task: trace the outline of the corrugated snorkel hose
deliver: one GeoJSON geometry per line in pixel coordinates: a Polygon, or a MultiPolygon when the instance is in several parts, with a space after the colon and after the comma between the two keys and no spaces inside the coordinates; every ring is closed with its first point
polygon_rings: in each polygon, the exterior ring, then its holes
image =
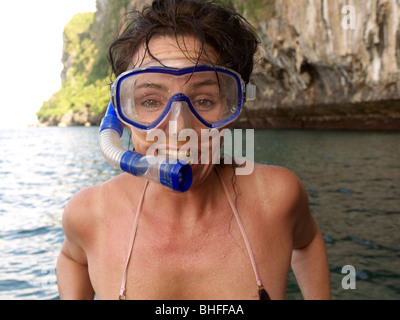
{"type": "Polygon", "coordinates": [[[118,118],[111,101],[106,112],[106,114],[101,123],[99,133],[99,139],[100,149],[105,159],[115,168],[162,184],[174,190],[183,192],[188,190],[192,182],[192,170],[189,164],[179,160],[169,164],[168,159],[161,162],[157,161],[152,161],[151,156],[145,156],[136,152],[127,150],[120,145],[120,141],[123,131],[123,125],[118,118]]]}

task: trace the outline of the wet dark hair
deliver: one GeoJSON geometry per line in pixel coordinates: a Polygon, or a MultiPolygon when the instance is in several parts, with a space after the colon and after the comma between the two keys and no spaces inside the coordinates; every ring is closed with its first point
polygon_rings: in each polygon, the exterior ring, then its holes
{"type": "Polygon", "coordinates": [[[188,36],[195,36],[200,42],[202,46],[197,58],[192,58],[196,64],[201,57],[205,57],[212,63],[208,56],[205,46],[210,46],[217,58],[215,64],[232,69],[239,73],[247,84],[254,66],[254,55],[260,41],[254,29],[247,21],[231,7],[223,5],[215,1],[191,0],[154,0],[151,6],[147,6],[141,11],[135,11],[128,14],[125,28],[118,38],[110,45],[108,57],[114,74],[117,76],[130,68],[134,54],[136,53],[140,46],[144,45],[148,54],[152,56],[148,46],[152,37],[157,35],[174,37],[178,40],[188,36]]]}

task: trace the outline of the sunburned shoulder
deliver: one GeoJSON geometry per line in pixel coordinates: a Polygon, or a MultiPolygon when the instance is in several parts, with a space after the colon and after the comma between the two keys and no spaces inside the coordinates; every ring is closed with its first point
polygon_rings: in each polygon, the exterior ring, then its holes
{"type": "Polygon", "coordinates": [[[90,215],[90,211],[96,211],[98,212],[101,206],[107,199],[111,199],[114,194],[120,194],[122,190],[126,189],[126,185],[129,184],[130,188],[134,188],[135,184],[140,185],[140,179],[128,174],[120,174],[104,182],[82,189],[73,195],[67,204],[66,209],[68,212],[71,208],[74,211],[83,211],[90,215]]]}
{"type": "Polygon", "coordinates": [[[129,183],[131,188],[133,184],[134,186],[137,179],[132,179],[130,175],[122,174],[112,178],[108,181],[85,188],[73,195],[66,205],[63,215],[63,227],[66,235],[70,234],[73,238],[85,237],[87,234],[92,233],[97,229],[98,224],[106,218],[105,215],[110,211],[106,209],[115,203],[115,197],[122,196],[123,191],[127,189],[125,186],[129,183]]]}
{"type": "Polygon", "coordinates": [[[298,176],[290,170],[285,167],[259,164],[255,163],[253,172],[247,176],[238,176],[238,183],[240,180],[241,192],[246,195],[246,199],[252,199],[253,203],[257,203],[261,206],[268,207],[269,213],[275,208],[274,212],[281,214],[296,214],[300,212],[308,212],[308,197],[304,185],[298,176]]]}
{"type": "Polygon", "coordinates": [[[285,167],[255,163],[254,165],[254,169],[251,174],[248,175],[238,176],[238,178],[244,181],[248,184],[254,184],[253,189],[257,190],[261,190],[272,189],[271,191],[278,192],[278,193],[284,190],[287,192],[294,191],[298,191],[298,189],[303,187],[303,184],[297,175],[293,172],[285,167]]]}
{"type": "Polygon", "coordinates": [[[62,222],[64,231],[66,235],[70,240],[74,239],[78,239],[82,237],[95,227],[96,220],[96,216],[100,211],[102,195],[103,183],[99,184],[82,189],[73,195],[66,205],[64,210],[62,222]]]}

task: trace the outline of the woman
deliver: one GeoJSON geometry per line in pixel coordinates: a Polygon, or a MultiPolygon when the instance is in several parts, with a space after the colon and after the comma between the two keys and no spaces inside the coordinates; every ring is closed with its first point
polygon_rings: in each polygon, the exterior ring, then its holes
{"type": "MultiPolygon", "coordinates": [[[[193,174],[193,183],[186,192],[179,192],[127,173],[119,175],[106,182],[78,192],[67,204],[63,217],[63,226],[66,237],[58,260],[57,271],[61,299],[92,299],[94,294],[100,299],[284,299],[288,274],[291,264],[305,299],[330,299],[329,271],[325,247],[320,231],[310,212],[306,191],[298,178],[286,168],[255,164],[253,172],[247,175],[235,175],[235,167],[231,165],[216,165],[210,155],[207,161],[196,162],[197,158],[189,160],[193,174]]],[[[257,48],[258,39],[250,25],[240,16],[231,10],[213,3],[198,1],[169,0],[155,2],[149,7],[135,14],[133,20],[110,48],[110,60],[117,79],[114,100],[120,119],[130,128],[136,152],[146,155],[154,141],[148,141],[147,133],[154,129],[162,130],[166,136],[166,142],[160,145],[157,152],[166,157],[191,157],[179,148],[186,142],[173,139],[181,130],[189,128],[198,134],[205,128],[223,129],[229,127],[240,111],[243,87],[231,79],[239,77],[247,84],[253,67],[253,57],[257,48]]],[[[205,150],[200,141],[198,147],[198,158],[205,150]]]]}

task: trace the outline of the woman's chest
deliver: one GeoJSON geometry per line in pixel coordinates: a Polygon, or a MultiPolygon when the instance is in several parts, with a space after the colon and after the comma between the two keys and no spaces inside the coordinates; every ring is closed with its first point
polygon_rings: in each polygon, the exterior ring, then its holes
{"type": "Polygon", "coordinates": [[[128,239],[117,232],[111,232],[103,237],[102,247],[89,257],[89,270],[92,283],[99,299],[114,299],[118,298],[126,263],[128,259],[126,278],[126,299],[258,299],[256,280],[256,267],[267,290],[271,294],[266,284],[274,283],[271,289],[281,296],[286,284],[287,273],[289,269],[290,253],[278,252],[269,246],[270,241],[260,235],[260,239],[250,232],[253,250],[249,252],[242,235],[236,224],[232,223],[224,231],[216,232],[211,231],[193,234],[186,232],[171,234],[162,233],[156,234],[152,233],[147,230],[139,229],[131,252],[127,243],[128,239]],[[254,255],[254,263],[250,262],[254,255]]]}

